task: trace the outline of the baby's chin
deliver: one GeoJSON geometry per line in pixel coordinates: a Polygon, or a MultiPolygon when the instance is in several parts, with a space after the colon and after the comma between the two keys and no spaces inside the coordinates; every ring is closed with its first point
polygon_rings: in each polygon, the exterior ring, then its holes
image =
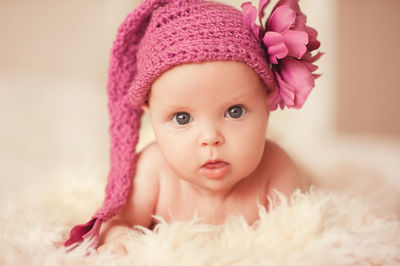
{"type": "Polygon", "coordinates": [[[197,180],[185,180],[187,183],[206,192],[213,193],[221,194],[228,193],[234,189],[238,183],[244,179],[245,178],[237,178],[239,177],[234,178],[228,175],[221,178],[216,179],[212,178],[208,178],[203,176],[199,177],[197,180]]]}

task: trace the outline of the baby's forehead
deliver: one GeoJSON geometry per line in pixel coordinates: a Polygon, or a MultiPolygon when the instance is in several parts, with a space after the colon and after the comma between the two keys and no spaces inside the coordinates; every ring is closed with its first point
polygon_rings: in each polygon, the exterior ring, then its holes
{"type": "MultiPolygon", "coordinates": [[[[172,89],[168,91],[168,97],[163,97],[162,99],[169,103],[184,103],[200,101],[217,100],[220,102],[231,101],[237,101],[249,99],[260,96],[253,91],[243,87],[238,87],[241,89],[234,89],[223,87],[217,87],[186,87],[183,90],[179,89],[172,89]]],[[[256,89],[259,90],[259,88],[256,89]]]]}
{"type": "Polygon", "coordinates": [[[185,64],[177,66],[165,72],[152,84],[151,91],[151,95],[159,95],[163,97],[170,97],[173,95],[176,97],[193,96],[197,94],[212,93],[216,97],[225,97],[229,96],[238,97],[242,97],[251,96],[255,91],[261,88],[265,90],[264,84],[255,71],[242,62],[228,61],[210,62],[191,64],[185,64]]]}
{"type": "Polygon", "coordinates": [[[161,84],[154,86],[149,99],[150,107],[162,111],[175,111],[180,109],[191,110],[220,110],[236,104],[242,104],[248,106],[254,106],[260,104],[265,104],[266,94],[265,88],[258,83],[244,82],[240,84],[238,82],[232,81],[226,82],[226,78],[221,81],[217,80],[196,83],[196,82],[189,83],[161,84]]]}

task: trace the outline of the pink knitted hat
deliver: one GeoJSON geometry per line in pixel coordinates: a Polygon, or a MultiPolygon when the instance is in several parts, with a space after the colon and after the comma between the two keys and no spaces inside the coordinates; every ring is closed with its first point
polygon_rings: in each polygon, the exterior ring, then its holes
{"type": "MultiPolygon", "coordinates": [[[[65,247],[80,242],[87,238],[92,239],[95,246],[98,242],[100,225],[115,215],[124,207],[130,190],[131,180],[135,172],[137,156],[136,150],[142,112],[141,106],[146,100],[152,82],[164,72],[177,65],[188,63],[197,63],[211,61],[237,61],[245,63],[256,72],[263,81],[270,95],[269,110],[275,110],[277,105],[300,108],[314,85],[315,76],[311,73],[317,68],[312,64],[320,55],[312,57],[311,52],[319,47],[319,43],[316,39],[316,31],[305,26],[305,16],[301,13],[296,0],[281,1],[276,5],[265,29],[255,24],[258,10],[249,3],[242,4],[243,12],[221,3],[203,0],[145,0],[129,14],[119,28],[112,50],[108,75],[108,105],[111,121],[110,129],[111,141],[110,161],[111,165],[104,203],[87,224],[75,226],[71,231],[70,237],[65,243],[65,247]]],[[[269,1],[261,0],[259,10],[260,22],[263,15],[263,10],[269,1]]]]}

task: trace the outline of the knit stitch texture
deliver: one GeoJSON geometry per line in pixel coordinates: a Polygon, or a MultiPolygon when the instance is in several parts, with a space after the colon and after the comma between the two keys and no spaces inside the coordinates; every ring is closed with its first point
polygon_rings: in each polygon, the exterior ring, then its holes
{"type": "Polygon", "coordinates": [[[212,61],[237,61],[245,63],[257,73],[264,82],[267,88],[271,90],[275,88],[275,81],[271,70],[268,65],[263,48],[250,29],[243,24],[243,14],[234,8],[220,3],[200,0],[187,0],[185,1],[175,1],[155,11],[139,46],[139,50],[137,54],[137,73],[130,91],[130,97],[134,103],[141,104],[145,101],[152,82],[163,73],[174,66],[186,63],[198,63],[212,61]]]}

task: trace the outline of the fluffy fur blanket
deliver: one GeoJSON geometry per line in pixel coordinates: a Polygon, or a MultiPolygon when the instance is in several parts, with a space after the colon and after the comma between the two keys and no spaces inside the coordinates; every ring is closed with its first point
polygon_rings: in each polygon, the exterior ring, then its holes
{"type": "MultiPolygon", "coordinates": [[[[281,199],[284,203],[267,213],[263,207],[259,208],[260,221],[254,226],[249,226],[241,217],[234,217],[221,226],[203,225],[199,219],[194,218],[191,222],[168,224],[161,220],[159,225],[152,231],[140,228],[131,231],[127,248],[130,254],[123,256],[105,252],[100,254],[92,250],[88,256],[85,244],[68,253],[65,249],[55,247],[66,235],[72,224],[84,222],[101,202],[104,183],[98,182],[99,174],[92,170],[90,175],[85,175],[74,178],[65,178],[13,193],[2,199],[0,206],[0,265],[197,265],[400,265],[400,251],[399,192],[393,186],[378,179],[369,178],[367,184],[361,176],[348,187],[357,187],[358,191],[335,187],[319,178],[316,183],[317,187],[312,187],[304,194],[297,192],[289,200],[281,199]]],[[[348,175],[341,175],[342,180],[336,179],[336,184],[349,179],[352,173],[346,171],[348,175]]]]}

